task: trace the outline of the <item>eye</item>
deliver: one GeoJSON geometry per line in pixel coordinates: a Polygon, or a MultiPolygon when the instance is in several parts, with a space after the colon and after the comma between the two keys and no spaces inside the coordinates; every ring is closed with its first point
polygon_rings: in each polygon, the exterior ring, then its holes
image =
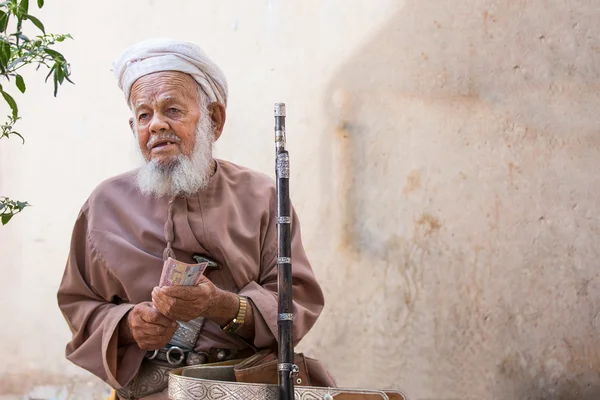
{"type": "Polygon", "coordinates": [[[171,114],[175,114],[179,112],[180,111],[176,108],[172,107],[168,109],[168,112],[171,114]]]}
{"type": "Polygon", "coordinates": [[[148,115],[148,113],[140,113],[138,116],[138,120],[141,121],[147,119],[148,115]]]}

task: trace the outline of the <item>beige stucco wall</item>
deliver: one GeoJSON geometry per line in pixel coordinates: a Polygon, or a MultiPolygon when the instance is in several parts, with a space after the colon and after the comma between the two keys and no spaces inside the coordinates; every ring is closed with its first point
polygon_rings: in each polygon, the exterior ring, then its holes
{"type": "Polygon", "coordinates": [[[23,116],[18,129],[28,137],[25,147],[16,140],[0,141],[0,192],[35,204],[0,231],[2,328],[0,346],[0,381],[5,387],[23,377],[33,384],[56,383],[82,372],[62,359],[69,332],[54,302],[73,221],[84,198],[103,179],[135,166],[134,144],[127,126],[128,111],[109,70],[111,61],[126,45],[153,35],[190,39],[202,45],[226,73],[231,87],[226,131],[218,144],[217,155],[271,174],[273,169],[272,103],[282,100],[288,104],[288,141],[292,159],[292,198],[302,220],[305,244],[326,294],[326,311],[300,348],[324,361],[342,385],[403,388],[413,399],[591,399],[600,397],[598,238],[600,209],[599,142],[600,9],[595,0],[363,1],[126,1],[85,2],[60,0],[48,3],[40,16],[50,31],[70,32],[76,40],[61,47],[71,61],[76,85],[63,87],[55,100],[40,76],[28,79],[29,95],[19,98],[23,116]]]}

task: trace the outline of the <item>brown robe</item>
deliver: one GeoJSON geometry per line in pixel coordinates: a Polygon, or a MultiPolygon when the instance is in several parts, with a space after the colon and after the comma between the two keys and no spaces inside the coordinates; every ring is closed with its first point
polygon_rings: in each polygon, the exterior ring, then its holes
{"type": "MultiPolygon", "coordinates": [[[[151,300],[151,290],[158,285],[163,263],[163,251],[166,245],[164,233],[169,198],[143,196],[135,184],[136,170],[102,182],[84,204],[76,221],[65,272],[58,291],[59,306],[73,334],[72,341],[66,346],[66,357],[75,364],[89,371],[117,389],[131,381],[137,372],[145,353],[136,345],[120,346],[118,342],[118,325],[123,316],[137,303],[151,300]]],[[[276,196],[274,181],[267,176],[223,160],[217,160],[217,168],[207,187],[196,196],[176,199],[173,209],[175,239],[172,246],[178,260],[193,263],[192,254],[203,254],[223,266],[223,270],[210,272],[206,275],[219,287],[248,297],[254,310],[255,326],[254,346],[261,348],[275,345],[277,334],[277,230],[275,222],[276,196]]],[[[298,218],[292,207],[292,230],[294,339],[296,344],[315,323],[324,305],[324,297],[303,248],[298,218]]],[[[248,346],[243,341],[223,332],[215,322],[207,321],[196,344],[196,351],[207,351],[212,348],[242,349],[248,346]]]]}

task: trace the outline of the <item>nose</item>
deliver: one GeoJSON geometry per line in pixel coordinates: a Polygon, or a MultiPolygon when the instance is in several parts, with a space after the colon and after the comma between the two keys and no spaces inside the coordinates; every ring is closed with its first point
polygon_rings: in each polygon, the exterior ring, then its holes
{"type": "Polygon", "coordinates": [[[149,125],[149,129],[151,133],[158,133],[163,132],[169,130],[170,127],[163,115],[159,114],[161,113],[155,112],[157,113],[154,113],[151,121],[149,125]]]}

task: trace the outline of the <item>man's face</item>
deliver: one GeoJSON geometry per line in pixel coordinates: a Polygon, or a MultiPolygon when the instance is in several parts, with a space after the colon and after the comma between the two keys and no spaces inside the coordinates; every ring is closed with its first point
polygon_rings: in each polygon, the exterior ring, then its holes
{"type": "Polygon", "coordinates": [[[136,132],[142,154],[147,161],[155,161],[159,167],[167,169],[175,167],[179,155],[190,157],[194,149],[198,122],[200,118],[200,107],[197,83],[189,75],[178,72],[160,72],[144,76],[137,80],[132,87],[130,99],[134,117],[133,128],[136,132]]]}

